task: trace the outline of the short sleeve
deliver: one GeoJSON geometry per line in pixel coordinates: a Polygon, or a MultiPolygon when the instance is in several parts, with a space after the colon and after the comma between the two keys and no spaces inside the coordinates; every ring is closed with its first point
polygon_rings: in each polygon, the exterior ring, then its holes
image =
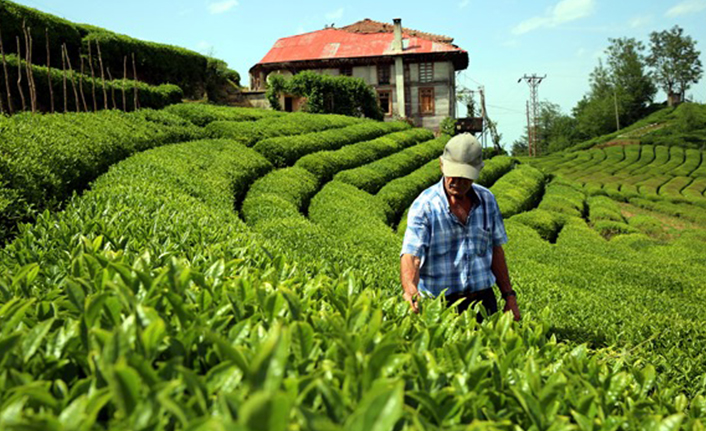
{"type": "Polygon", "coordinates": [[[417,201],[412,206],[408,214],[408,222],[404,237],[401,254],[410,254],[419,257],[423,262],[425,259],[431,234],[431,227],[425,204],[417,201]]]}
{"type": "Polygon", "coordinates": [[[491,195],[490,204],[491,211],[492,225],[492,246],[500,246],[507,243],[508,239],[505,228],[503,219],[497,201],[493,195],[491,195]]]}

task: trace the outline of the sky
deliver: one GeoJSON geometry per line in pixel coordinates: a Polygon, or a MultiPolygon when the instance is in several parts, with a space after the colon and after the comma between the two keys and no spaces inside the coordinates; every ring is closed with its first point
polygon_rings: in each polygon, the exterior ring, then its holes
{"type": "MultiPolygon", "coordinates": [[[[517,80],[526,74],[547,75],[539,87],[539,99],[557,104],[567,115],[589,89],[589,77],[609,43],[609,38],[632,37],[649,45],[649,33],[679,26],[696,41],[702,63],[706,69],[706,0],[506,0],[484,1],[476,0],[396,1],[382,2],[375,0],[257,1],[249,0],[37,0],[16,0],[16,2],[77,22],[95,25],[140,39],[180,46],[222,59],[241,74],[243,85],[248,85],[248,70],[260,61],[279,38],[322,29],[327,25],[344,26],[366,18],[386,22],[401,17],[403,26],[421,31],[454,37],[454,44],[469,52],[470,66],[457,74],[457,84],[473,90],[484,87],[488,114],[496,122],[506,149],[521,136],[526,127],[525,105],[529,95],[528,85],[517,80]]],[[[686,93],[698,102],[706,103],[706,79],[702,79],[686,93]]],[[[656,101],[667,99],[661,90],[656,97],[656,101]]]]}

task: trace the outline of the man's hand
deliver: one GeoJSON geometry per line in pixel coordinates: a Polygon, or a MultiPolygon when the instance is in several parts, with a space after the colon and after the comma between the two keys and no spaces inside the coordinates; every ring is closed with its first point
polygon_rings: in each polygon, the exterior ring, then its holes
{"type": "Polygon", "coordinates": [[[418,303],[419,299],[419,293],[416,288],[413,287],[413,291],[411,288],[409,291],[406,288],[403,295],[404,300],[408,302],[411,307],[413,312],[419,314],[419,307],[418,303]]]}
{"type": "Polygon", "coordinates": [[[504,312],[511,310],[513,314],[514,318],[515,321],[519,321],[521,318],[520,312],[517,304],[516,297],[514,296],[508,296],[505,300],[504,312]]]}
{"type": "Polygon", "coordinates": [[[419,313],[419,308],[418,304],[419,298],[419,293],[417,287],[419,283],[419,272],[421,261],[419,257],[409,254],[403,254],[401,257],[401,282],[403,290],[403,297],[410,305],[414,313],[419,313]]]}

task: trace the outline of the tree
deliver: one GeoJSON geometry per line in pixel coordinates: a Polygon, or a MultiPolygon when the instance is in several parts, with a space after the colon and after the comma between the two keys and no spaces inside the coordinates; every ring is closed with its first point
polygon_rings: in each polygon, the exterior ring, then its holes
{"type": "Polygon", "coordinates": [[[659,32],[651,32],[650,37],[650,46],[651,52],[647,59],[648,64],[652,67],[656,82],[667,93],[669,106],[683,101],[686,90],[693,84],[699,81],[703,74],[702,64],[699,58],[700,52],[696,48],[696,42],[689,36],[683,35],[683,29],[675,25],[671,30],[666,30],[659,32]]]}
{"type": "Polygon", "coordinates": [[[268,78],[268,88],[266,96],[273,109],[281,110],[279,99],[281,94],[307,98],[304,111],[312,113],[329,113],[353,116],[362,116],[382,121],[384,117],[375,92],[363,79],[344,76],[319,75],[312,71],[304,71],[287,80],[279,74],[271,74],[268,78]]]}
{"type": "Polygon", "coordinates": [[[621,123],[630,124],[643,117],[656,92],[656,88],[650,76],[646,71],[646,59],[643,53],[645,48],[642,42],[637,41],[633,38],[620,38],[616,39],[609,39],[611,45],[606,49],[607,59],[608,78],[612,86],[614,103],[619,105],[623,113],[621,123]]]}
{"type": "MultiPolygon", "coordinates": [[[[538,151],[540,155],[546,154],[564,149],[572,145],[577,141],[576,124],[576,120],[570,116],[562,113],[560,109],[559,105],[546,101],[542,101],[539,107],[538,128],[537,132],[538,136],[538,151]]],[[[513,156],[528,155],[528,141],[526,131],[521,137],[513,142],[511,149],[513,156]]]]}
{"type": "Polygon", "coordinates": [[[645,48],[642,43],[632,38],[609,39],[610,45],[605,49],[606,59],[605,67],[601,59],[590,76],[590,91],[577,105],[574,109],[577,130],[581,138],[587,139],[615,131],[619,128],[631,124],[644,116],[656,92],[656,88],[646,69],[647,63],[643,52],[645,48]]]}

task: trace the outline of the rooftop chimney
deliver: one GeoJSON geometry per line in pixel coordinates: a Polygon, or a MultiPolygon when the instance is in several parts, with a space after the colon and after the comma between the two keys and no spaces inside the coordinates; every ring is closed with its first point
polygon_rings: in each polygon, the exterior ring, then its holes
{"type": "Polygon", "coordinates": [[[393,52],[403,52],[402,31],[401,18],[393,18],[394,27],[394,31],[393,52]]]}

